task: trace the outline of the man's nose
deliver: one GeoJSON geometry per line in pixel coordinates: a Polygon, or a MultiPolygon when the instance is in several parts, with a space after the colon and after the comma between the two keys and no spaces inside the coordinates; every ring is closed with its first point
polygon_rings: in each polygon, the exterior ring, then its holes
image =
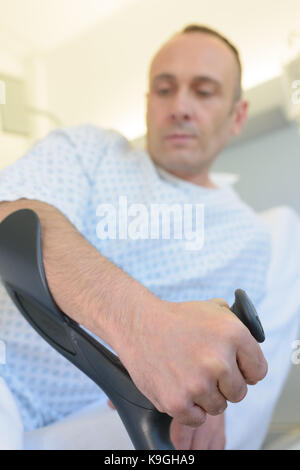
{"type": "Polygon", "coordinates": [[[192,118],[193,110],[193,106],[190,98],[186,93],[182,92],[183,93],[177,93],[173,98],[170,107],[170,116],[173,121],[176,120],[189,120],[192,118]]]}

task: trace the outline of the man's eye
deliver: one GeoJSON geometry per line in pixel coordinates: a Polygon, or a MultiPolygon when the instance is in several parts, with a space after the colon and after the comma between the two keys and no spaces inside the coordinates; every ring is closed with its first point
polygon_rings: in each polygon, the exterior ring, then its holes
{"type": "Polygon", "coordinates": [[[197,90],[197,94],[202,95],[200,96],[205,96],[207,97],[212,95],[212,92],[210,91],[201,90],[197,90]]]}
{"type": "Polygon", "coordinates": [[[169,89],[160,89],[159,88],[158,93],[164,95],[168,93],[169,91],[169,89]]]}

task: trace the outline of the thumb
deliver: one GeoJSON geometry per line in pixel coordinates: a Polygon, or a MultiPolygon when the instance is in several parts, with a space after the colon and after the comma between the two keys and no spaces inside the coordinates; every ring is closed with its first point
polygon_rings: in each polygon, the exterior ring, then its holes
{"type": "Polygon", "coordinates": [[[221,307],[225,307],[229,309],[230,309],[230,306],[229,305],[224,299],[220,298],[213,298],[208,301],[213,302],[216,304],[221,307]]]}
{"type": "Polygon", "coordinates": [[[109,399],[107,402],[110,408],[111,407],[113,409],[115,409],[115,407],[109,399]]]}

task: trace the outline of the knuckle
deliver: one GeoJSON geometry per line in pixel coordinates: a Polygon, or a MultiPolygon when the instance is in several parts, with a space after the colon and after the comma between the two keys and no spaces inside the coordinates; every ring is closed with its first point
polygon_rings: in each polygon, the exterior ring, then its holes
{"type": "Polygon", "coordinates": [[[226,380],[231,376],[232,372],[232,370],[228,362],[224,359],[219,361],[218,377],[221,379],[226,380]]]}
{"type": "Polygon", "coordinates": [[[265,360],[260,363],[259,371],[260,371],[259,375],[259,379],[257,380],[261,380],[267,375],[268,371],[268,364],[266,360],[265,360]]]}
{"type": "Polygon", "coordinates": [[[249,340],[249,332],[247,328],[239,321],[234,321],[234,323],[232,325],[232,337],[236,344],[241,344],[244,342],[249,340]]]}
{"type": "Polygon", "coordinates": [[[214,409],[213,409],[210,411],[208,411],[209,414],[213,416],[217,416],[225,412],[225,411],[227,407],[227,405],[225,406],[219,406],[218,408],[214,409]]]}
{"type": "Polygon", "coordinates": [[[234,403],[237,403],[243,400],[247,394],[248,389],[246,384],[242,384],[234,390],[233,391],[232,396],[230,401],[234,403]]]}
{"type": "Polygon", "coordinates": [[[222,322],[222,338],[223,342],[228,344],[228,341],[233,344],[235,344],[238,340],[239,342],[240,334],[240,327],[239,323],[236,318],[231,316],[232,315],[226,314],[222,322]]]}
{"type": "Polygon", "coordinates": [[[250,385],[254,385],[258,383],[260,381],[264,379],[267,374],[268,370],[268,365],[266,361],[260,361],[256,367],[255,368],[255,374],[252,374],[252,377],[248,378],[247,383],[250,385]]]}
{"type": "Polygon", "coordinates": [[[190,412],[184,416],[182,418],[182,423],[189,426],[194,427],[198,427],[205,423],[207,416],[207,415],[206,411],[197,405],[193,405],[195,406],[191,407],[190,412]]]}
{"type": "Polygon", "coordinates": [[[187,419],[185,424],[191,427],[198,428],[198,427],[203,425],[206,421],[207,415],[208,414],[204,413],[203,414],[196,417],[192,416],[191,417],[187,419]]]}
{"type": "Polygon", "coordinates": [[[219,297],[215,297],[215,298],[210,299],[210,301],[215,303],[219,305],[219,306],[228,310],[230,309],[230,307],[226,300],[223,300],[225,299],[219,297]]]}
{"type": "Polygon", "coordinates": [[[218,359],[215,364],[215,368],[214,372],[217,383],[218,382],[222,381],[222,382],[226,381],[227,382],[231,380],[232,370],[232,368],[230,364],[228,359],[226,359],[226,356],[223,356],[218,359]]]}
{"type": "Polygon", "coordinates": [[[248,339],[249,335],[249,331],[241,321],[234,316],[232,315],[228,315],[227,324],[227,333],[230,339],[231,339],[235,342],[239,343],[248,339]]]}
{"type": "Polygon", "coordinates": [[[184,425],[194,427],[198,427],[204,423],[206,419],[206,412],[197,406],[192,406],[192,403],[187,396],[184,395],[178,396],[172,398],[171,400],[169,399],[164,411],[175,419],[180,423],[184,425]]]}
{"type": "Polygon", "coordinates": [[[186,415],[179,418],[178,419],[179,422],[184,425],[187,426],[194,428],[197,428],[205,423],[206,419],[206,415],[204,415],[200,417],[195,417],[192,415],[186,415]]]}
{"type": "Polygon", "coordinates": [[[212,382],[215,382],[217,377],[221,374],[224,367],[226,367],[226,362],[224,359],[223,352],[216,348],[213,355],[203,363],[201,373],[201,386],[208,389],[212,382]]]}
{"type": "Polygon", "coordinates": [[[196,384],[195,383],[192,390],[191,391],[191,395],[192,397],[200,399],[209,395],[210,391],[209,381],[207,380],[201,379],[203,380],[199,380],[196,384]]]}
{"type": "Polygon", "coordinates": [[[167,413],[171,416],[175,418],[178,418],[187,414],[188,408],[187,402],[184,398],[182,399],[181,400],[179,396],[172,398],[171,400],[170,397],[165,408],[167,413]]]}
{"type": "Polygon", "coordinates": [[[224,400],[220,399],[214,399],[216,400],[212,400],[212,403],[210,409],[207,410],[209,414],[213,415],[213,416],[221,414],[225,411],[227,407],[227,403],[225,399],[224,400]]]}

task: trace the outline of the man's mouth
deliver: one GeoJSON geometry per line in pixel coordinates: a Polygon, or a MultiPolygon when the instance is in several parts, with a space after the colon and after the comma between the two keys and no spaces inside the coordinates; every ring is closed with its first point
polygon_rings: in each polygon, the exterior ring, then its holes
{"type": "Polygon", "coordinates": [[[194,139],[195,137],[194,135],[188,134],[175,133],[166,137],[167,142],[168,141],[180,143],[184,143],[194,139]]]}

